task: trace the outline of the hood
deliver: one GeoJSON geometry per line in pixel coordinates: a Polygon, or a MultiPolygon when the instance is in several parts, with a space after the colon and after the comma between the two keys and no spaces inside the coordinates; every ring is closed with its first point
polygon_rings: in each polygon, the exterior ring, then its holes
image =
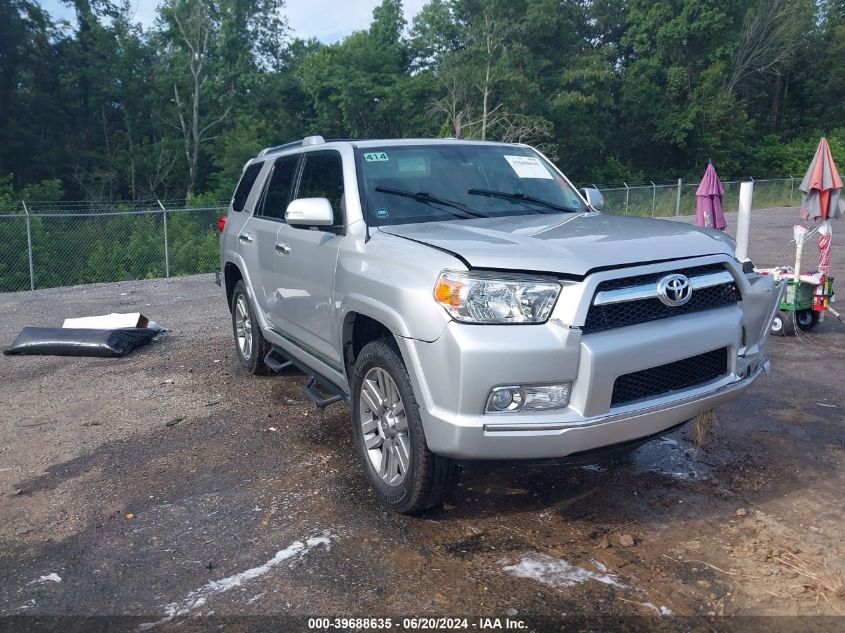
{"type": "Polygon", "coordinates": [[[531,215],[384,226],[378,228],[384,233],[413,240],[457,255],[474,268],[544,272],[583,276],[593,269],[717,254],[733,255],[734,250],[730,238],[721,231],[700,229],[681,222],[590,213],[571,216],[531,215]]]}

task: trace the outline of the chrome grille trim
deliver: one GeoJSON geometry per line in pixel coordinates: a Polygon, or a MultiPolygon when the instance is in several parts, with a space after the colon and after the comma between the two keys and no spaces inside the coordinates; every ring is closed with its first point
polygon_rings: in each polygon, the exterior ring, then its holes
{"type": "MultiPolygon", "coordinates": [[[[658,297],[657,288],[657,283],[648,284],[598,292],[595,297],[592,305],[607,305],[649,299],[658,297]]],[[[733,277],[729,271],[724,271],[689,278],[693,291],[706,288],[734,282],[733,277]]]]}

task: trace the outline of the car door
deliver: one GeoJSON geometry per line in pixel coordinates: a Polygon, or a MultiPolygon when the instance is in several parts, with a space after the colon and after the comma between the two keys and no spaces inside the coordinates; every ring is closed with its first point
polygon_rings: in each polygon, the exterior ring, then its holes
{"type": "Polygon", "coordinates": [[[278,304],[285,331],[300,347],[336,370],[342,372],[342,362],[334,324],[333,293],[334,281],[339,249],[345,235],[343,202],[344,197],[343,167],[341,154],[335,150],[321,150],[303,153],[296,198],[328,198],[334,212],[334,225],[330,227],[300,227],[283,224],[276,237],[276,273],[278,286],[284,289],[284,294],[278,304]]]}
{"type": "Polygon", "coordinates": [[[254,213],[246,222],[238,235],[239,249],[251,274],[252,291],[259,308],[273,326],[280,326],[278,304],[281,296],[276,273],[276,239],[278,232],[284,221],[284,214],[292,193],[299,159],[298,155],[288,155],[276,159],[273,163],[263,191],[254,213]]]}

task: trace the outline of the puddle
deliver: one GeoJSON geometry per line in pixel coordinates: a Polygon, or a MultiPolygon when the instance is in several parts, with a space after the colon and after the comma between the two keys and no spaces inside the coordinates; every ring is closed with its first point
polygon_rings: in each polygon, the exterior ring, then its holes
{"type": "Polygon", "coordinates": [[[711,468],[696,458],[696,448],[693,444],[682,439],[674,439],[670,437],[664,437],[643,445],[632,454],[633,470],[641,472],[655,472],[678,479],[692,480],[703,479],[709,474],[711,468]]]}

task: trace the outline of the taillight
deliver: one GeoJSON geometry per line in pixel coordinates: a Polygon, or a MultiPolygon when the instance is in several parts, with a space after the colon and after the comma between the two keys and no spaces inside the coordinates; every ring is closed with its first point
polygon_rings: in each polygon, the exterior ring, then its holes
{"type": "Polygon", "coordinates": [[[225,215],[221,217],[220,217],[217,222],[217,230],[218,234],[222,234],[223,231],[225,227],[228,217],[229,216],[225,215]]]}

